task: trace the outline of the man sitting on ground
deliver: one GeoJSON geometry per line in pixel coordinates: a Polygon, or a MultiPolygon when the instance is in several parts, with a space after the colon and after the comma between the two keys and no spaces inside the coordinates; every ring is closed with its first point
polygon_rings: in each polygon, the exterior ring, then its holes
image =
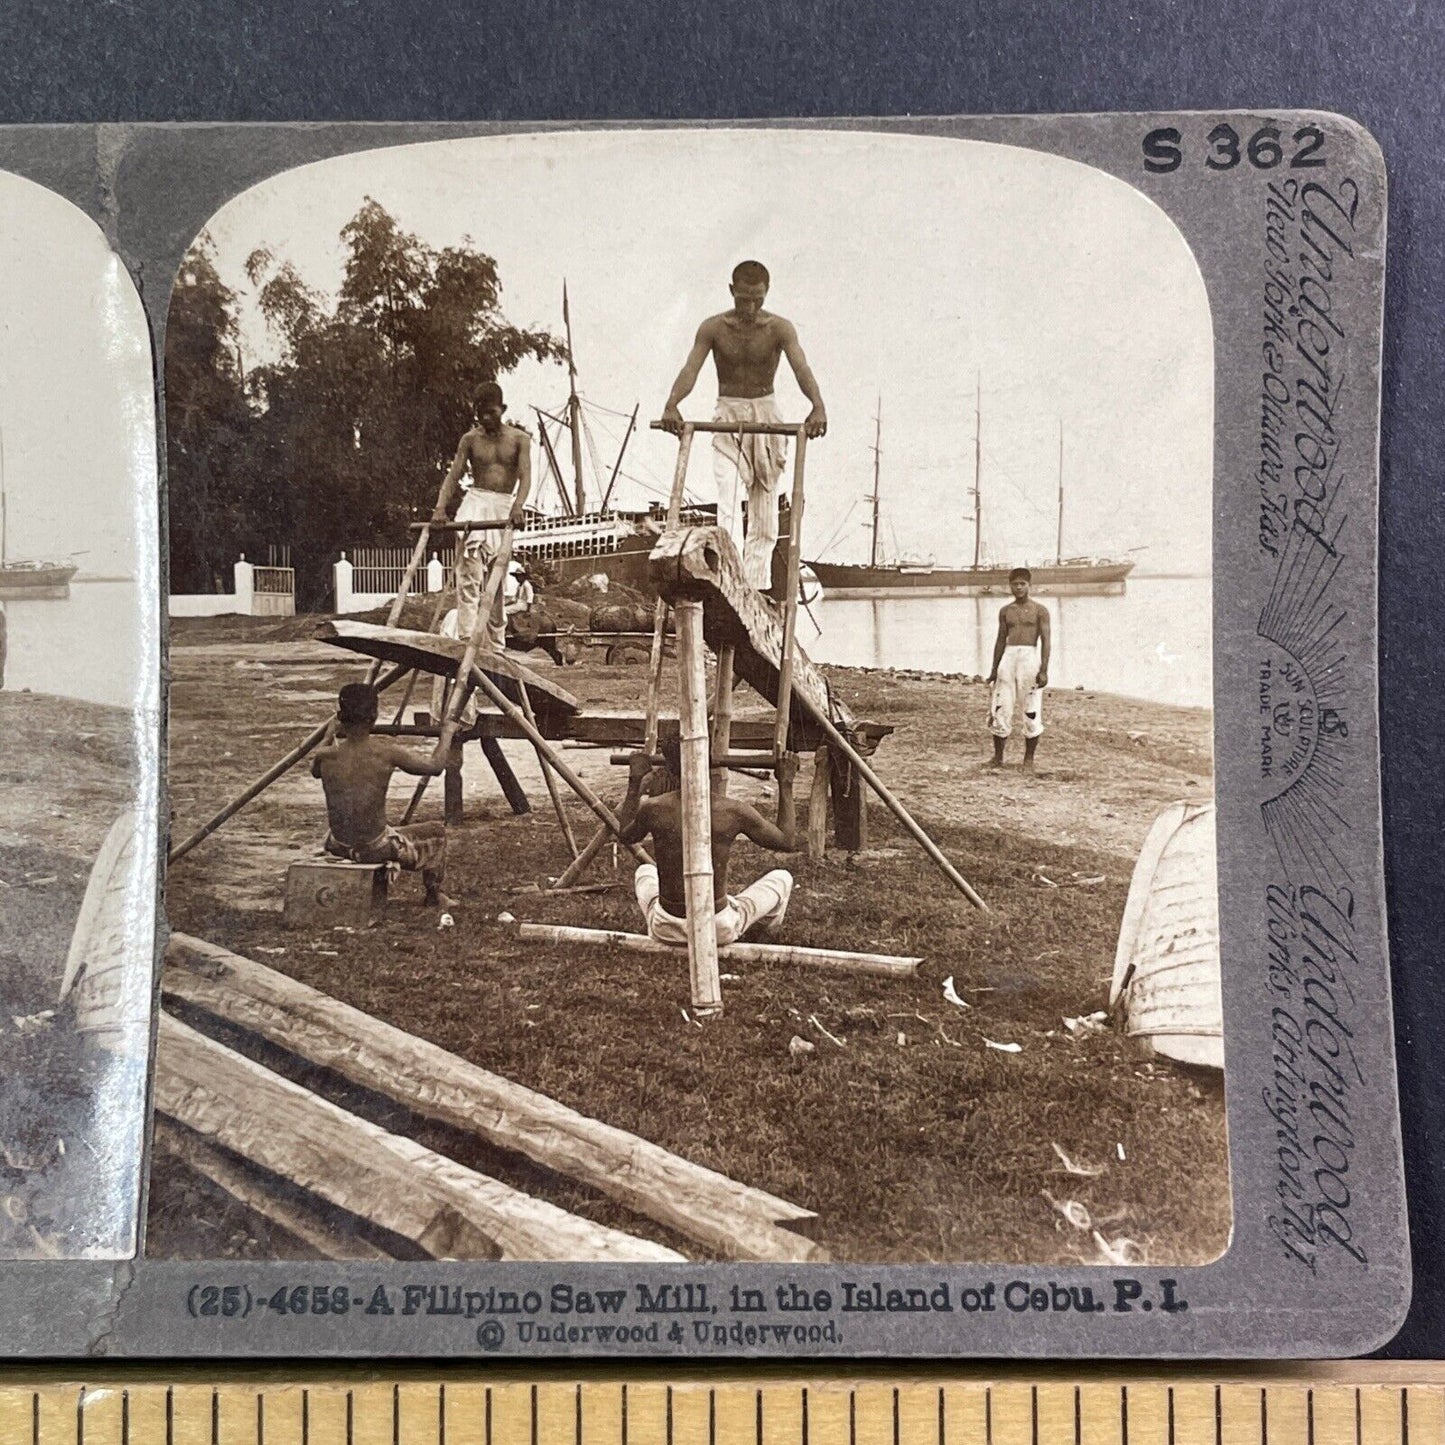
{"type": "MultiPolygon", "coordinates": [[[[724,772],[714,772],[711,802],[711,834],[716,938],[720,948],[737,941],[750,932],[771,933],[783,922],[794,885],[791,873],[778,868],[767,873],[735,896],[727,894],[728,869],[733,842],[741,835],[774,852],[798,851],[792,784],[797,775],[798,759],[789,753],[777,763],[778,803],[776,826],[749,803],[726,796],[724,772]]],[[[634,890],[651,938],[660,943],[687,946],[680,752],[679,740],[672,738],[662,744],[664,792],[642,799],[643,782],[655,764],[644,753],[633,756],[629,767],[629,790],[619,811],[620,837],[624,844],[638,843],[651,834],[657,864],[638,866],[634,890]]]]}
{"type": "Polygon", "coordinates": [[[427,905],[446,907],[456,906],[441,890],[445,871],[447,839],[444,824],[436,822],[396,827],[388,824],[386,814],[387,790],[394,770],[418,776],[436,776],[445,771],[445,764],[427,759],[394,742],[372,733],[378,714],[378,694],[370,684],[350,683],[340,689],[336,727],[340,736],[321,749],[312,761],[312,774],[323,782],[330,828],[324,846],[326,853],[358,864],[393,864],[422,874],[427,905]]]}

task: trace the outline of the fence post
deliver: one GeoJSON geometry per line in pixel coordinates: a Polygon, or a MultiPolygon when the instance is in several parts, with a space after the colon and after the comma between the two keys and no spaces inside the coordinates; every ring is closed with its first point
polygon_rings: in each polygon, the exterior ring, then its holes
{"type": "Polygon", "coordinates": [[[426,589],[428,593],[439,593],[444,590],[446,570],[439,557],[434,554],[427,564],[426,575],[426,589]]]}
{"type": "Polygon", "coordinates": [[[245,560],[242,553],[233,570],[237,612],[241,615],[255,615],[254,592],[254,566],[245,560]]]}
{"type": "Polygon", "coordinates": [[[353,575],[353,566],[343,551],[339,560],[333,564],[333,577],[336,612],[342,616],[354,611],[353,575]]]}

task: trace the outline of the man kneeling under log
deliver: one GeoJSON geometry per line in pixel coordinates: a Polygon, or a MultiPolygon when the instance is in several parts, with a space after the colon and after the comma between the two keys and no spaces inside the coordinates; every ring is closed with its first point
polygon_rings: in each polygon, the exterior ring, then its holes
{"type": "Polygon", "coordinates": [[[326,853],[359,864],[393,864],[422,874],[427,905],[447,907],[456,905],[441,890],[445,871],[447,839],[444,824],[436,822],[397,827],[388,824],[386,814],[387,790],[394,770],[418,776],[437,776],[445,771],[445,764],[427,759],[390,740],[373,735],[378,713],[378,694],[372,686],[353,682],[340,688],[337,721],[340,737],[321,749],[312,761],[312,774],[323,782],[330,828],[324,846],[326,853]]]}
{"type": "MultiPolygon", "coordinates": [[[[792,784],[798,772],[798,759],[790,753],[777,762],[778,802],[776,826],[749,803],[726,796],[723,770],[714,770],[711,803],[711,836],[716,936],[719,948],[740,940],[751,931],[756,935],[771,934],[783,922],[793,888],[793,876],[784,869],[771,870],[735,896],[726,891],[732,845],[740,835],[774,852],[798,852],[792,784]]],[[[652,940],[669,945],[687,947],[680,753],[679,741],[673,737],[661,743],[665,790],[644,800],[641,796],[644,781],[657,760],[638,753],[629,763],[629,788],[618,815],[620,840],[629,846],[651,835],[657,863],[640,865],[635,875],[635,892],[652,940]]]]}

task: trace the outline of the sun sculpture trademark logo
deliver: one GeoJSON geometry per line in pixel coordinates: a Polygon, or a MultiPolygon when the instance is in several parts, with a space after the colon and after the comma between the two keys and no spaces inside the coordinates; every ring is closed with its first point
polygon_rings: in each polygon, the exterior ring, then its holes
{"type": "Polygon", "coordinates": [[[1262,655],[1258,671],[1259,752],[1261,777],[1276,784],[1268,791],[1271,799],[1277,798],[1308,771],[1321,737],[1348,737],[1348,727],[1338,709],[1322,706],[1312,680],[1300,662],[1286,651],[1271,649],[1262,655]]]}

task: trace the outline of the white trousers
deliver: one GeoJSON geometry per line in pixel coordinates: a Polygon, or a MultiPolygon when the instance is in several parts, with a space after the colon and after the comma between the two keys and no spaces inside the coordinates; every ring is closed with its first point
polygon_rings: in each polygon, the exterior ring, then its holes
{"type": "MultiPolygon", "coordinates": [[[[458,635],[464,643],[470,639],[485,592],[486,581],[490,567],[501,551],[502,531],[490,530],[470,534],[456,568],[457,614],[458,635]]],[[[466,492],[456,512],[457,521],[504,521],[511,515],[513,495],[489,492],[473,487],[466,492]]],[[[498,651],[505,649],[505,630],[503,588],[499,588],[482,640],[484,644],[498,651]]]]}
{"type": "MultiPolygon", "coordinates": [[[[737,941],[757,925],[773,929],[783,923],[795,881],[789,871],[778,869],[768,872],[735,896],[729,895],[725,906],[714,914],[717,943],[721,948],[737,941]]],[[[687,920],[673,916],[661,907],[658,871],[654,864],[642,864],[637,869],[634,881],[636,897],[646,922],[648,934],[654,941],[674,946],[687,947],[687,920]]]]}
{"type": "Polygon", "coordinates": [[[1043,732],[1042,709],[1043,691],[1036,683],[1040,661],[1038,646],[1015,645],[1006,647],[991,694],[989,721],[989,730],[995,737],[1007,738],[1011,735],[1016,711],[1022,714],[1024,737],[1037,738],[1043,732]]]}
{"type": "MultiPolygon", "coordinates": [[[[773,552],[778,538],[777,486],[787,458],[787,438],[779,436],[714,433],[713,443],[719,526],[728,531],[741,553],[745,578],[753,588],[765,591],[771,586],[773,552]],[[747,501],[747,535],[743,535],[742,502],[747,501]]],[[[772,394],[756,398],[718,397],[714,421],[781,422],[782,418],[772,394]]]]}

